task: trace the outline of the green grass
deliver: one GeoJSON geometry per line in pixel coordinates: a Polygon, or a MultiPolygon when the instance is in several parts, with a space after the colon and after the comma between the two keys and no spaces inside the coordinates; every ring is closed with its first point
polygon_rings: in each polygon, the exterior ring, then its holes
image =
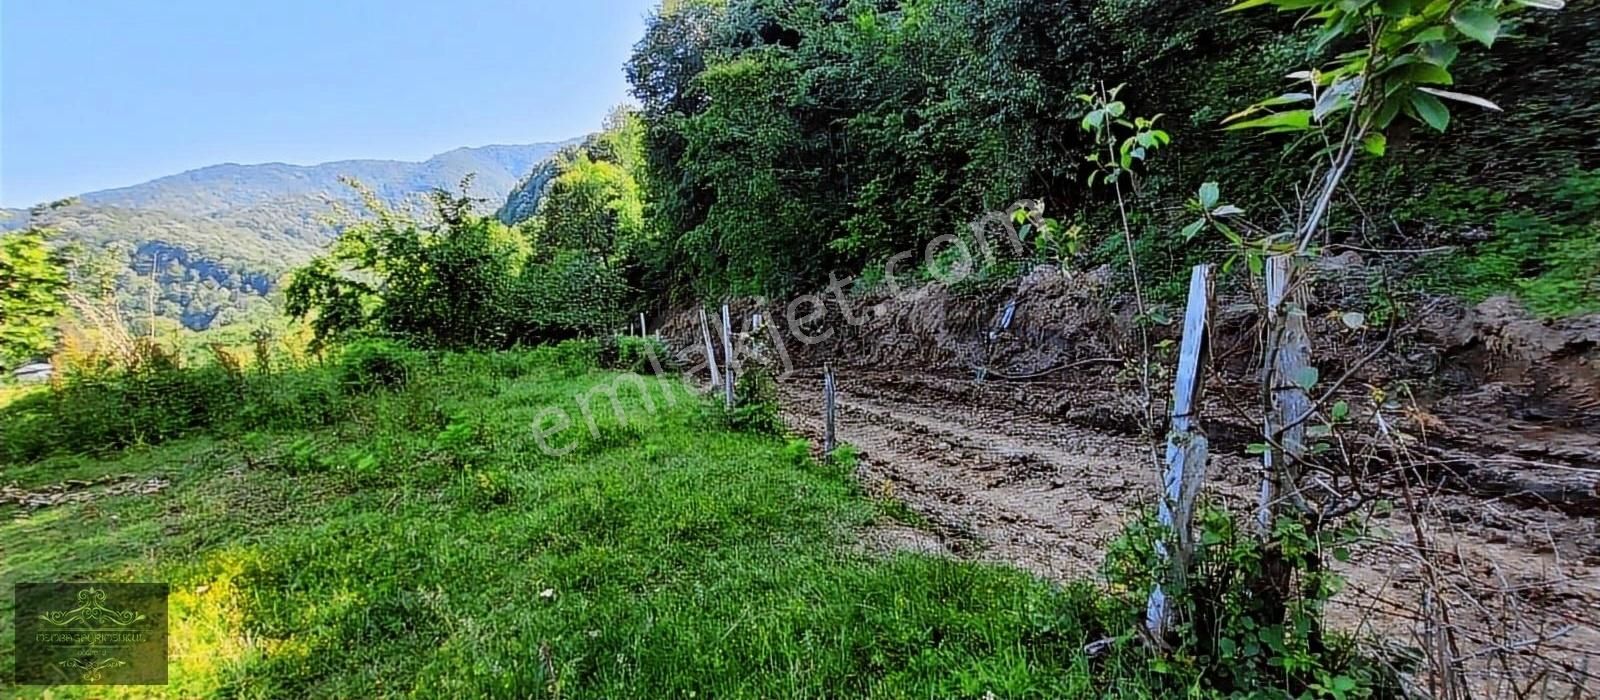
{"type": "MultiPolygon", "coordinates": [[[[1086,587],[1059,588],[1012,569],[911,554],[876,555],[854,546],[854,531],[886,516],[842,468],[824,466],[780,438],[730,431],[722,416],[675,379],[647,382],[654,413],[635,389],[621,393],[625,423],[599,398],[595,435],[586,428],[572,398],[615,379],[556,353],[445,356],[401,389],[352,397],[332,424],[290,433],[219,431],[99,458],[65,455],[0,467],[0,481],[32,489],[63,480],[125,474],[171,482],[158,494],[113,496],[21,514],[17,506],[0,506],[0,585],[51,580],[168,581],[172,586],[172,681],[166,689],[57,687],[54,697],[129,695],[256,697],[473,696],[591,698],[939,698],[1150,697],[1151,680],[1116,656],[1093,669],[1078,651],[1086,641],[1129,627],[1131,613],[1086,587]],[[571,409],[578,426],[551,440],[571,453],[548,458],[532,427],[550,405],[571,409]]],[[[9,595],[0,606],[0,668],[14,655],[9,595]]],[[[39,696],[42,689],[0,687],[0,695],[39,696]]]]}
{"type": "Polygon", "coordinates": [[[1497,295],[1509,295],[1519,300],[1539,317],[1558,318],[1600,312],[1600,171],[1577,171],[1552,180],[1546,191],[1538,193],[1538,209],[1512,205],[1504,193],[1479,189],[1439,188],[1419,207],[1398,212],[1400,219],[1415,219],[1446,228],[1484,228],[1490,233],[1486,240],[1428,260],[1415,279],[1425,289],[1454,293],[1475,302],[1497,295]]]}

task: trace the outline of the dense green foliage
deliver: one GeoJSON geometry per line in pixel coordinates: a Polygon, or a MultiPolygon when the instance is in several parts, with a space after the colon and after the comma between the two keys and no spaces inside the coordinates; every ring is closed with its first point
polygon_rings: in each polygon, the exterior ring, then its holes
{"type": "MultiPolygon", "coordinates": [[[[643,123],[638,113],[621,107],[609,116],[603,129],[578,144],[562,150],[529,175],[497,214],[502,221],[517,226],[537,250],[557,251],[566,256],[601,263],[623,275],[635,288],[659,288],[659,281],[653,277],[663,241],[656,235],[660,230],[647,227],[645,215],[646,192],[643,178],[643,123]]],[[[526,303],[535,307],[542,301],[534,298],[526,303]]]]}
{"type": "Polygon", "coordinates": [[[1526,203],[1517,201],[1505,192],[1484,188],[1442,189],[1419,209],[1401,209],[1396,215],[1429,222],[1436,227],[1452,225],[1476,231],[1485,239],[1462,252],[1430,257],[1419,265],[1417,281],[1427,287],[1455,292],[1474,302],[1510,290],[1539,315],[1554,316],[1600,312],[1600,170],[1575,173],[1532,189],[1544,196],[1526,203]]]}
{"type": "Polygon", "coordinates": [[[67,285],[67,277],[61,260],[50,251],[46,241],[46,231],[28,230],[20,233],[0,238],[0,370],[51,353],[55,343],[54,326],[55,317],[64,307],[61,295],[67,285]]]}
{"type": "MultiPolygon", "coordinates": [[[[1141,169],[1132,215],[1138,261],[1158,293],[1173,293],[1182,282],[1178,271],[1226,243],[1209,235],[1185,242],[1183,204],[1203,181],[1225,182],[1231,201],[1270,225],[1296,218],[1288,195],[1304,185],[1306,172],[1275,157],[1292,139],[1224,132],[1223,119],[1261,96],[1283,92],[1282,74],[1320,64],[1350,46],[1320,40],[1315,22],[1298,29],[1293,15],[1221,12],[1225,4],[1123,0],[1065,3],[1030,0],[924,0],[803,2],[798,0],[682,0],[664,3],[651,19],[628,67],[645,122],[646,225],[674,243],[654,258],[660,282],[650,287],[677,296],[797,292],[826,284],[828,273],[874,269],[896,252],[917,251],[941,235],[964,234],[970,221],[1030,198],[1083,232],[1083,253],[1062,255],[1058,245],[1025,253],[1067,263],[1125,265],[1111,191],[1084,187],[1094,135],[1077,127],[1088,109],[1075,96],[1128,82],[1120,98],[1132,114],[1159,115],[1173,142],[1157,163],[1141,169]]],[[[1505,108],[1505,114],[1457,109],[1450,141],[1406,127],[1389,134],[1386,159],[1359,167],[1331,214],[1328,240],[1376,248],[1405,248],[1421,240],[1456,239],[1471,257],[1483,220],[1440,230],[1433,221],[1391,223],[1389,211],[1437,209],[1447,188],[1492,188],[1544,215],[1548,176],[1593,165],[1600,152],[1586,134],[1596,112],[1595,55],[1600,3],[1579,0],[1560,13],[1527,13],[1500,19],[1494,53],[1464,51],[1450,68],[1452,89],[1490,98],[1505,108]]],[[[1430,108],[1419,120],[1440,119],[1433,95],[1418,91],[1402,97],[1430,108]]],[[[1493,293],[1518,293],[1515,285],[1496,287],[1493,293]]]]}
{"type": "Polygon", "coordinates": [[[489,217],[475,214],[470,198],[437,191],[434,198],[437,223],[426,225],[385,209],[379,201],[368,202],[376,217],[343,230],[329,253],[295,272],[286,290],[287,310],[293,317],[309,319],[318,344],[362,333],[380,333],[426,347],[495,348],[598,332],[621,324],[628,287],[610,262],[580,248],[562,248],[546,245],[489,217]]]}
{"type": "Polygon", "coordinates": [[[1159,580],[1185,610],[1172,634],[1176,652],[1151,661],[1161,673],[1202,679],[1203,684],[1225,696],[1263,698],[1286,697],[1403,697],[1394,667],[1362,657],[1351,639],[1323,632],[1323,616],[1332,599],[1344,586],[1344,579],[1323,564],[1324,556],[1348,562],[1350,545],[1359,538],[1358,527],[1329,528],[1317,534],[1296,523],[1283,520],[1269,545],[1254,535],[1254,521],[1238,518],[1219,505],[1206,505],[1196,514],[1197,545],[1186,581],[1161,581],[1150,562],[1159,560],[1156,542],[1170,536],[1150,512],[1135,520],[1108,545],[1104,571],[1113,591],[1126,592],[1127,604],[1136,606],[1159,580]],[[1297,575],[1294,584],[1300,592],[1277,622],[1265,622],[1267,563],[1280,556],[1297,575]]]}

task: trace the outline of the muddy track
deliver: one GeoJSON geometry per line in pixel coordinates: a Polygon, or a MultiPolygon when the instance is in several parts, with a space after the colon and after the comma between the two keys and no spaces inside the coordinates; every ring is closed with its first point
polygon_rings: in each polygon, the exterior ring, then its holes
{"type": "MultiPolygon", "coordinates": [[[[1106,384],[987,383],[904,372],[845,371],[839,376],[839,439],[858,448],[860,475],[869,494],[899,500],[921,515],[942,551],[957,557],[1014,564],[1056,581],[1096,578],[1106,544],[1129,519],[1153,502],[1156,480],[1151,455],[1129,431],[1127,393],[1106,384]]],[[[1487,498],[1454,491],[1416,493],[1428,556],[1417,547],[1410,514],[1403,510],[1370,523],[1374,533],[1341,569],[1350,581],[1330,612],[1339,627],[1404,646],[1420,646],[1425,594],[1448,602],[1458,650],[1479,697],[1515,697],[1512,682],[1528,683],[1543,673],[1583,684],[1582,697],[1600,697],[1600,526],[1594,518],[1532,505],[1524,498],[1487,498]]],[[[1252,498],[1255,464],[1241,452],[1249,433],[1241,426],[1221,427],[1207,486],[1212,497],[1242,505],[1252,498]]],[[[791,428],[813,438],[821,435],[819,376],[803,371],[784,378],[779,390],[791,428]]]]}

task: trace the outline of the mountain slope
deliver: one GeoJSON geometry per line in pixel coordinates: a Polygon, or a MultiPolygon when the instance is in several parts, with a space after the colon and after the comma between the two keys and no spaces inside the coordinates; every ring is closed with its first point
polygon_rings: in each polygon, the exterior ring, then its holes
{"type": "Polygon", "coordinates": [[[332,237],[341,219],[340,211],[360,213],[360,197],[340,179],[356,178],[390,208],[415,211],[422,196],[436,188],[456,191],[465,177],[473,176],[468,195],[481,200],[480,208],[491,212],[534,167],[569,142],[459,148],[420,162],[353,160],[303,166],[274,163],[254,165],[222,164],[193,170],[135,185],[84,194],[73,204],[34,213],[24,210],[0,210],[0,233],[32,225],[50,226],[63,245],[77,245],[83,254],[97,255],[112,268],[119,306],[128,319],[164,318],[197,330],[262,315],[282,273],[314,256],[332,237]]]}
{"type": "Polygon", "coordinates": [[[357,201],[340,179],[352,176],[369,187],[388,204],[400,204],[406,197],[441,187],[454,190],[466,175],[474,175],[470,194],[499,203],[532,167],[564,145],[558,143],[454,149],[421,162],[378,160],[346,160],[307,166],[273,163],[250,165],[218,164],[131,186],[88,193],[80,197],[85,204],[161,210],[186,214],[209,215],[243,207],[257,207],[285,200],[303,200],[305,195],[324,195],[344,201],[357,201]]]}

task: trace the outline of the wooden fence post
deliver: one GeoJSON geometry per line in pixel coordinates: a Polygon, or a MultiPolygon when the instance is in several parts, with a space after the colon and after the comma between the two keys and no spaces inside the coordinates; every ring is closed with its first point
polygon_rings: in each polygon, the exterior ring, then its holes
{"type": "Polygon", "coordinates": [[[1265,270],[1266,303],[1266,336],[1263,378],[1268,406],[1263,431],[1265,446],[1257,516],[1258,533],[1263,540],[1269,536],[1282,499],[1298,482],[1298,462],[1304,455],[1305,415],[1311,405],[1309,394],[1310,349],[1306,323],[1306,294],[1298,283],[1298,267],[1293,256],[1279,255],[1267,259],[1265,270]]]}
{"type": "Polygon", "coordinates": [[[982,383],[986,377],[994,350],[994,346],[1002,333],[1008,330],[1013,320],[1018,299],[1012,297],[1002,309],[1002,316],[998,325],[988,331],[985,337],[982,365],[977,369],[976,381],[982,383]]]}
{"type": "Polygon", "coordinates": [[[830,362],[824,366],[823,406],[824,412],[824,440],[823,445],[825,458],[830,459],[837,446],[836,441],[835,415],[836,411],[836,388],[834,375],[830,362]]]}
{"type": "Polygon", "coordinates": [[[639,312],[639,321],[640,337],[648,337],[646,319],[644,312],[639,312]]]}
{"type": "MultiPolygon", "coordinates": [[[[1304,455],[1305,421],[1312,402],[1307,390],[1315,385],[1315,371],[1310,365],[1310,349],[1306,323],[1307,295],[1300,278],[1299,261],[1292,255],[1268,257],[1265,268],[1266,308],[1265,321],[1266,335],[1263,374],[1264,439],[1263,466],[1256,525],[1258,538],[1262,543],[1261,580],[1256,583],[1257,603],[1265,620],[1284,619],[1293,576],[1292,565],[1278,548],[1270,546],[1276,524],[1286,513],[1303,518],[1308,508],[1298,490],[1302,459],[1304,455]]],[[[1309,634],[1320,637],[1320,629],[1314,628],[1309,634]]]]}
{"type": "Polygon", "coordinates": [[[714,348],[709,330],[708,320],[705,311],[702,307],[699,315],[707,361],[713,387],[720,387],[721,377],[718,367],[714,348]]]}
{"type": "MultiPolygon", "coordinates": [[[[1171,428],[1168,433],[1162,495],[1158,505],[1158,518],[1176,538],[1175,549],[1160,539],[1156,544],[1156,553],[1170,563],[1169,581],[1180,586],[1185,579],[1194,549],[1192,524],[1196,500],[1204,482],[1208,457],[1208,442],[1200,421],[1208,354],[1209,312],[1213,297],[1212,266],[1198,264],[1192,271],[1172,404],[1171,428]]],[[[1145,624],[1154,639],[1163,640],[1170,618],[1167,596],[1159,582],[1148,598],[1145,624]]]]}
{"type": "Polygon", "coordinates": [[[730,410],[734,408],[734,365],[729,306],[725,303],[722,307],[722,339],[724,351],[724,379],[725,407],[730,410]]]}

